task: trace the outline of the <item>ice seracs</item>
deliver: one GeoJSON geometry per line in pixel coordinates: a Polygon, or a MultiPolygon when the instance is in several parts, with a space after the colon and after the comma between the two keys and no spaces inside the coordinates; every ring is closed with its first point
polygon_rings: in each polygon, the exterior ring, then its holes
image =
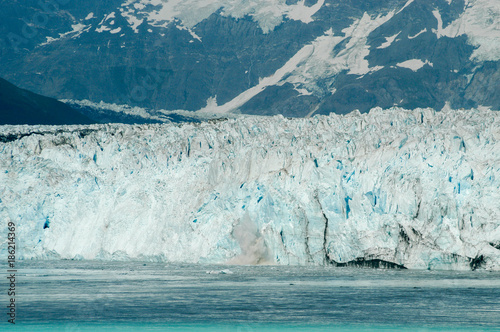
{"type": "MultiPolygon", "coordinates": [[[[333,115],[291,120],[281,117],[247,117],[190,124],[61,126],[0,126],[0,217],[3,228],[10,219],[18,224],[19,258],[141,259],[188,262],[260,264],[351,264],[377,262],[418,269],[500,269],[500,113],[484,109],[434,111],[430,109],[405,110],[394,108],[389,110],[374,109],[368,114],[351,113],[345,116],[333,115]]],[[[1,252],[5,258],[6,247],[1,252]]]]}

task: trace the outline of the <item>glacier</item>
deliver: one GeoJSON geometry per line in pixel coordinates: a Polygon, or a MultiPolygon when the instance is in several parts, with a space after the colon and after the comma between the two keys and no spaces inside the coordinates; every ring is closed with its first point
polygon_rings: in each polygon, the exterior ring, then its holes
{"type": "MultiPolygon", "coordinates": [[[[500,270],[500,113],[484,108],[465,110],[402,109],[395,107],[387,110],[376,108],[365,114],[358,113],[300,118],[244,116],[196,123],[131,125],[115,124],[76,126],[0,126],[0,226],[6,236],[8,221],[16,223],[17,255],[22,259],[142,260],[195,263],[320,265],[369,265],[401,267],[415,269],[477,269],[500,270]]],[[[7,257],[7,241],[4,235],[0,255],[7,257]]]]}

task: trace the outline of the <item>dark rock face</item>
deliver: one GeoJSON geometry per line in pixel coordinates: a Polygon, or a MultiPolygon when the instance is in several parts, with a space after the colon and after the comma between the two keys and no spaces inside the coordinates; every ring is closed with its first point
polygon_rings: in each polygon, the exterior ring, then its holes
{"type": "Polygon", "coordinates": [[[0,79],[0,125],[20,125],[24,124],[33,125],[43,124],[48,125],[58,125],[87,124],[94,123],[94,121],[65,104],[54,99],[42,96],[16,87],[3,79],[0,79]]]}
{"type": "MultiPolygon", "coordinates": [[[[124,10],[124,0],[73,2],[65,0],[43,0],[37,3],[29,1],[2,2],[0,37],[0,75],[19,86],[53,98],[99,101],[156,109],[195,111],[205,107],[208,99],[216,97],[218,106],[228,103],[241,94],[258,85],[261,79],[275,74],[305,46],[312,45],[330,29],[333,35],[344,38],[328,55],[333,62],[360,46],[368,50],[360,58],[331,72],[320,74],[322,69],[313,61],[307,62],[307,68],[318,66],[302,83],[289,80],[294,70],[288,72],[276,83],[266,86],[235,107],[244,113],[268,115],[277,114],[296,117],[314,114],[347,113],[355,109],[365,112],[374,106],[387,107],[396,105],[407,108],[424,107],[442,108],[447,101],[455,108],[483,105],[500,109],[499,84],[500,70],[498,61],[473,60],[472,55],[477,46],[471,45],[467,35],[438,36],[439,22],[434,12],[439,11],[443,29],[460,17],[466,9],[464,0],[454,0],[449,4],[443,0],[425,1],[387,0],[378,2],[331,0],[325,2],[308,23],[283,16],[273,29],[264,32],[253,12],[238,18],[227,14],[224,7],[219,8],[189,29],[178,19],[167,21],[160,26],[143,14],[159,9],[149,5],[136,14],[138,23],[134,26],[124,10]],[[357,31],[366,38],[355,41],[364,45],[349,45],[354,38],[345,31],[368,15],[372,21],[390,14],[391,18],[364,31],[357,31]],[[353,73],[352,66],[367,60],[369,68],[381,68],[362,73],[353,73]],[[425,63],[421,68],[411,69],[397,64],[416,59],[425,63]],[[389,46],[384,46],[392,35],[394,39],[389,46]],[[309,93],[299,93],[304,87],[309,93]]],[[[298,1],[286,0],[286,6],[298,5],[298,1]]],[[[314,6],[318,1],[307,0],[305,6],[314,6]]],[[[303,62],[296,65],[306,70],[303,62]]]]}

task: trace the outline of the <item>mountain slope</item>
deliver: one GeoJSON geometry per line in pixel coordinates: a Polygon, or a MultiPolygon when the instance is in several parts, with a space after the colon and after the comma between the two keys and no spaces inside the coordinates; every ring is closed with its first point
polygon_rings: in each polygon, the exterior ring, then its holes
{"type": "Polygon", "coordinates": [[[500,88],[500,4],[486,0],[435,0],[429,1],[385,0],[374,3],[355,0],[272,0],[245,1],[229,0],[215,2],[207,0],[185,1],[126,0],[101,1],[91,0],[84,4],[61,1],[51,7],[25,2],[3,2],[0,17],[6,23],[0,29],[0,60],[8,65],[0,68],[0,74],[19,85],[42,94],[58,98],[124,104],[152,109],[227,112],[239,111],[251,114],[283,114],[287,116],[310,116],[314,114],[346,113],[359,108],[363,113],[376,106],[385,108],[397,105],[407,108],[428,107],[441,109],[448,101],[453,108],[485,106],[500,110],[500,97],[497,92],[500,88]],[[17,12],[23,12],[28,19],[20,19],[17,12]]]}
{"type": "Polygon", "coordinates": [[[34,125],[37,124],[59,125],[80,124],[86,124],[95,123],[92,120],[65,104],[54,99],[46,97],[18,88],[5,80],[0,78],[0,125],[7,124],[13,125],[22,124],[34,125]]]}

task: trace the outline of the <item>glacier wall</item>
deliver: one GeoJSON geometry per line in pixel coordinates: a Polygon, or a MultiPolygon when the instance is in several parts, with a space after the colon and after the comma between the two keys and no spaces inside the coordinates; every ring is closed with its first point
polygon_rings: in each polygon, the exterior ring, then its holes
{"type": "Polygon", "coordinates": [[[405,110],[395,108],[388,110],[374,109],[368,114],[317,116],[306,119],[288,119],[281,117],[246,117],[193,124],[57,126],[0,126],[0,227],[4,233],[1,255],[6,256],[7,222],[17,223],[18,256],[25,259],[63,258],[68,259],[137,259],[200,263],[261,264],[364,264],[377,263],[421,269],[500,269],[500,113],[484,109],[434,111],[430,109],[405,110]]]}

